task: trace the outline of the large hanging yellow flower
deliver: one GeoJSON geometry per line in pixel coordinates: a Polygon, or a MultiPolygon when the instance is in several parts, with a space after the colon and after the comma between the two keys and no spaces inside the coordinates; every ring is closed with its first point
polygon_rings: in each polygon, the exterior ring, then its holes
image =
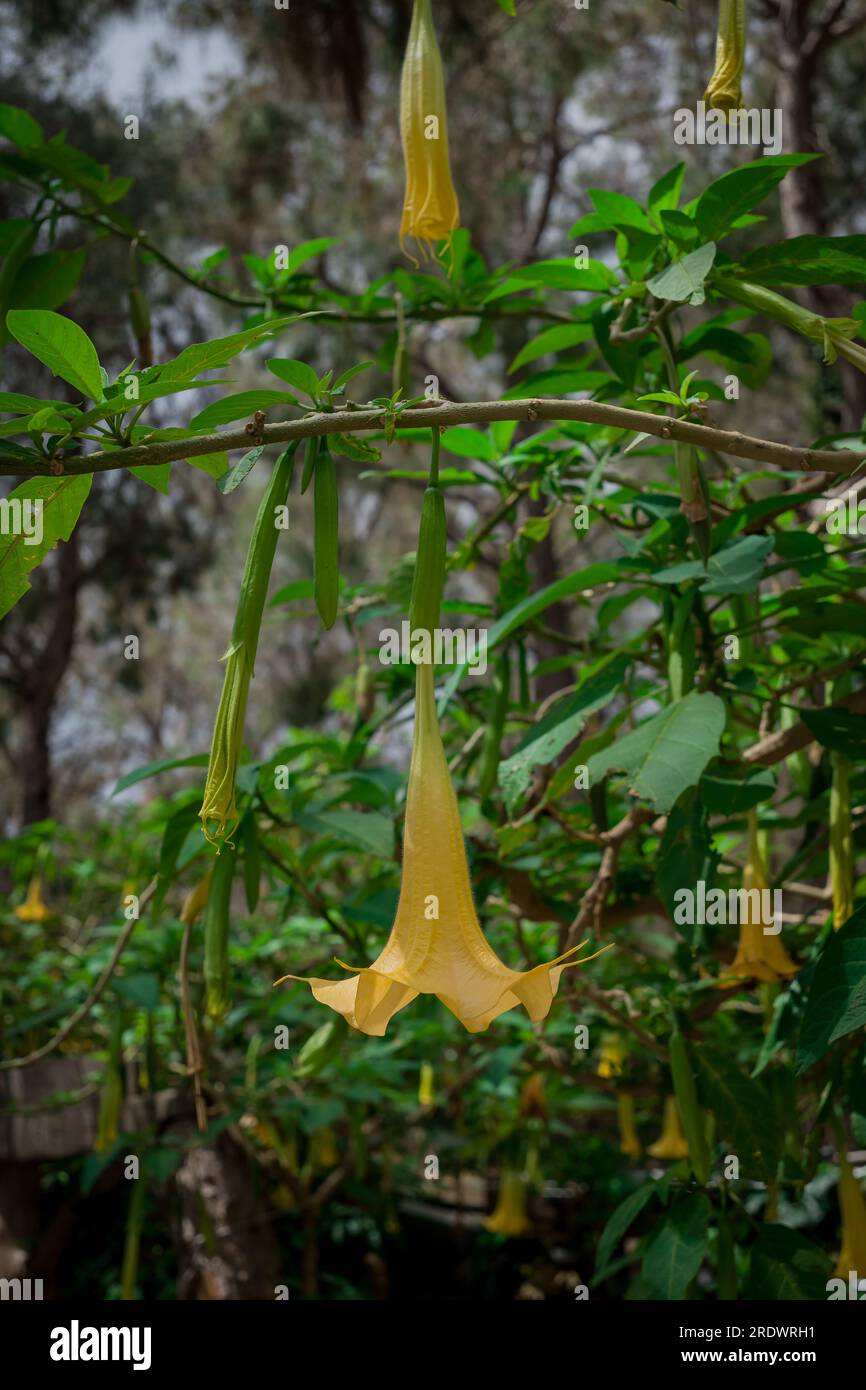
{"type": "Polygon", "coordinates": [[[705,93],[705,100],[711,107],[725,111],[738,110],[742,107],[741,83],[745,59],[746,29],[745,0],[720,0],[717,36],[715,68],[705,93]]]}
{"type": "MultiPolygon", "coordinates": [[[[740,979],[752,979],[772,983],[794,975],[799,967],[789,955],[778,934],[766,934],[763,927],[772,925],[772,916],[765,924],[762,906],[755,907],[750,897],[741,918],[739,941],[735,959],[718,983],[721,988],[733,988],[740,979]]],[[[757,817],[755,810],[749,814],[749,855],[743,878],[743,888],[748,892],[755,889],[760,893],[759,904],[763,902],[763,896],[769,886],[758,840],[757,817]]]]}
{"type": "Polygon", "coordinates": [[[855,1271],[860,1278],[866,1278],[866,1201],[859,1183],[845,1154],[840,1152],[839,1200],[842,1218],[842,1245],[834,1277],[847,1279],[850,1272],[855,1271]]]}
{"type": "Polygon", "coordinates": [[[414,237],[425,254],[430,254],[430,244],[449,237],[459,224],[459,209],[450,169],[443,68],[432,17],[430,0],[415,0],[401,78],[400,125],[406,175],[406,189],[400,231],[400,246],[406,253],[406,237],[414,237]]]}
{"type": "MultiPolygon", "coordinates": [[[[416,713],[406,806],[401,887],[394,926],[383,950],[370,967],[355,967],[337,961],[352,977],[340,980],[307,978],[314,997],[345,1017],[351,1026],[369,1035],[383,1036],[391,1017],[421,994],[433,994],[473,1033],[484,1031],[499,1014],[522,1004],[534,1023],[547,1016],[567,959],[585,943],[529,971],[513,971],[498,958],[481,931],[473,900],[458,807],[438,727],[432,665],[418,665],[416,677],[416,713]]],[[[569,965],[585,964],[593,956],[569,965]]],[[[282,979],[303,979],[289,974],[282,979]]]]}

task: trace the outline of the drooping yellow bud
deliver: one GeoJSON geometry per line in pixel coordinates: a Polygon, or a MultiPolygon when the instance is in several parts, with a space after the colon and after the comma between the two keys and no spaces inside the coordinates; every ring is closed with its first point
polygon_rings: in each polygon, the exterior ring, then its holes
{"type": "Polygon", "coordinates": [[[858,1279],[866,1279],[866,1201],[859,1183],[845,1154],[840,1152],[839,1200],[842,1220],[842,1245],[834,1277],[847,1279],[851,1271],[856,1272],[858,1279]]]}
{"type": "Polygon", "coordinates": [[[450,169],[443,67],[432,18],[431,0],[414,0],[411,24],[401,77],[400,124],[405,163],[406,187],[400,234],[401,249],[407,254],[405,243],[407,236],[415,239],[425,255],[430,254],[431,244],[450,237],[459,224],[459,209],[450,169]]]}
{"type": "Polygon", "coordinates": [[[526,1191],[524,1181],[519,1173],[505,1169],[502,1173],[497,1204],[494,1211],[484,1224],[487,1231],[507,1237],[518,1237],[524,1235],[532,1228],[526,1209],[526,1191]]]}
{"type": "Polygon", "coordinates": [[[624,1063],[627,1053],[620,1037],[614,1033],[606,1033],[602,1039],[600,1058],[597,1069],[597,1076],[609,1079],[619,1076],[622,1072],[624,1063]]]}
{"type": "MultiPolygon", "coordinates": [[[[594,956],[562,964],[586,943],[528,971],[512,970],[499,959],[482,933],[474,905],[458,805],[438,727],[432,666],[418,665],[416,675],[416,715],[406,805],[401,886],[395,922],[384,949],[370,967],[355,967],[336,960],[352,977],[344,980],[306,979],[316,999],[344,1016],[351,1026],[371,1036],[383,1036],[393,1015],[421,994],[433,994],[473,1033],[484,1031],[501,1014],[522,1004],[534,1023],[547,1016],[564,968],[585,963],[594,956]]],[[[288,974],[283,979],[302,979],[288,974]]]]}
{"type": "Polygon", "coordinates": [[[544,1079],[542,1074],[538,1072],[533,1072],[524,1083],[521,1089],[519,1103],[519,1113],[521,1117],[527,1119],[532,1118],[544,1120],[548,1119],[548,1108],[544,1091],[544,1079]]]}
{"type": "Polygon", "coordinates": [[[716,48],[715,68],[705,93],[705,100],[711,107],[725,111],[738,110],[742,107],[741,83],[745,57],[746,27],[745,0],[720,0],[716,48]]]}
{"type": "Polygon", "coordinates": [[[774,925],[773,913],[764,910],[764,901],[769,887],[758,838],[757,813],[753,810],[748,814],[749,836],[749,852],[743,880],[745,904],[741,896],[740,931],[737,953],[734,960],[718,983],[721,988],[735,987],[738,979],[753,979],[770,983],[793,976],[799,968],[782,943],[780,935],[767,932],[763,929],[774,925]]]}
{"type": "Polygon", "coordinates": [[[190,891],[185,898],[180,915],[180,920],[186,925],[192,925],[196,920],[207,903],[209,894],[212,872],[211,868],[190,891]]]}
{"type": "Polygon", "coordinates": [[[636,1130],[634,1098],[629,1092],[620,1092],[617,1097],[617,1103],[620,1143],[620,1151],[630,1157],[637,1158],[641,1151],[641,1144],[636,1130]]]}
{"type": "Polygon", "coordinates": [[[50,914],[50,910],[44,902],[41,893],[41,878],[37,875],[33,875],[30,880],[25,900],[22,904],[15,909],[15,914],[22,922],[43,922],[50,914]]]}
{"type": "Polygon", "coordinates": [[[432,1107],[435,1103],[434,1072],[432,1065],[426,1062],[421,1065],[418,1096],[418,1103],[426,1107],[432,1107]]]}
{"type": "Polygon", "coordinates": [[[652,1158],[676,1160],[687,1158],[689,1153],[687,1141],[683,1132],[679,1109],[675,1097],[671,1095],[665,1099],[664,1116],[661,1137],[646,1151],[652,1158]]]}

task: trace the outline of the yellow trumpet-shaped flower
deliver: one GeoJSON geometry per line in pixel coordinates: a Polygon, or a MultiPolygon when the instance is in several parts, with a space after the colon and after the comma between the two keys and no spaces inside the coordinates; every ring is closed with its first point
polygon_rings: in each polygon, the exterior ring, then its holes
{"type": "Polygon", "coordinates": [[[459,224],[459,209],[450,169],[443,68],[433,23],[430,0],[415,0],[401,78],[400,125],[406,176],[406,189],[400,231],[400,244],[405,253],[405,238],[413,236],[425,253],[429,253],[430,244],[449,237],[459,224]]]}
{"type": "Polygon", "coordinates": [[[608,1079],[620,1076],[627,1053],[619,1036],[613,1032],[603,1035],[599,1062],[597,1069],[597,1076],[608,1079]]]}
{"type": "Polygon", "coordinates": [[[532,1229],[526,1207],[526,1191],[524,1182],[519,1173],[507,1169],[502,1171],[498,1200],[494,1211],[485,1223],[485,1228],[490,1232],[508,1237],[520,1237],[532,1229]]]}
{"type": "Polygon", "coordinates": [[[862,1190],[845,1154],[840,1152],[839,1200],[842,1220],[842,1245],[834,1277],[847,1279],[851,1271],[855,1271],[859,1279],[866,1278],[866,1201],[862,1190]]]}
{"type": "MultiPolygon", "coordinates": [[[[431,665],[418,665],[416,675],[416,713],[406,806],[401,887],[394,926],[383,950],[370,967],[355,967],[336,960],[353,978],[334,981],[320,978],[306,979],[316,999],[344,1016],[351,1026],[369,1035],[383,1036],[391,1017],[421,994],[435,994],[471,1033],[482,1032],[502,1013],[522,1004],[534,1023],[547,1016],[567,958],[582,947],[578,945],[552,961],[526,971],[511,970],[495,954],[481,931],[473,900],[457,800],[449,772],[437,720],[433,672],[431,665]]],[[[584,964],[591,956],[568,965],[584,964]]],[[[289,974],[282,979],[304,979],[289,974]]]]}
{"type": "Polygon", "coordinates": [[[15,909],[15,914],[22,922],[43,922],[50,914],[50,910],[44,902],[41,893],[41,878],[35,874],[30,880],[25,900],[22,904],[15,909]]]}
{"type": "Polygon", "coordinates": [[[779,935],[765,932],[764,927],[773,925],[773,916],[762,907],[769,887],[759,844],[756,812],[752,810],[749,814],[749,855],[743,878],[743,888],[748,896],[741,910],[740,931],[737,953],[734,960],[719,983],[722,988],[735,987],[738,979],[753,979],[770,983],[793,976],[799,968],[784,946],[779,935]],[[750,895],[757,889],[757,899],[750,895]]]}
{"type": "Polygon", "coordinates": [[[742,107],[741,83],[745,57],[746,29],[745,0],[720,0],[717,35],[715,68],[705,93],[705,100],[711,107],[725,111],[738,110],[742,107]]]}
{"type": "Polygon", "coordinates": [[[666,1098],[661,1137],[646,1151],[652,1158],[675,1160],[688,1158],[688,1144],[683,1131],[679,1109],[675,1097],[671,1095],[666,1098]]]}
{"type": "Polygon", "coordinates": [[[620,1092],[617,1097],[617,1103],[620,1143],[620,1151],[630,1157],[637,1158],[641,1151],[641,1144],[636,1130],[634,1098],[629,1092],[620,1092]]]}
{"type": "Polygon", "coordinates": [[[431,1108],[435,1103],[434,1072],[432,1064],[424,1062],[421,1067],[419,1081],[418,1100],[419,1104],[431,1108]]]}

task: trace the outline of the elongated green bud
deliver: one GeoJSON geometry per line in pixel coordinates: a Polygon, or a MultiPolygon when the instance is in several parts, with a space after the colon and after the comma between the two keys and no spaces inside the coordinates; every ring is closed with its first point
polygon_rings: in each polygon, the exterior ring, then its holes
{"type": "Polygon", "coordinates": [[[691,1060],[686,1042],[676,1022],[669,1043],[670,1064],[674,1090],[689,1150],[689,1161],[696,1179],[703,1187],[707,1184],[710,1174],[710,1164],[702,1113],[698,1103],[695,1081],[691,1060]]]}
{"type": "Polygon", "coordinates": [[[223,659],[227,665],[213,732],[209,764],[200,814],[204,834],[213,843],[218,843],[231,834],[238,822],[235,794],[236,773],[242,742],[249,683],[252,678],[263,612],[278,536],[276,509],[285,504],[291,482],[296,445],[290,445],[275,463],[271,479],[260,504],[249,545],[238,601],[230,646],[223,659]]]}
{"type": "Polygon", "coordinates": [[[850,763],[843,753],[834,750],[831,754],[832,778],[830,798],[830,864],[833,901],[833,930],[840,929],[854,912],[854,860],[850,797],[850,763]]]}
{"type": "Polygon", "coordinates": [[[764,286],[745,281],[729,274],[714,274],[712,284],[724,295],[788,327],[822,346],[826,363],[831,364],[840,356],[866,373],[866,347],[850,340],[864,328],[860,320],[849,318],[825,318],[764,286]]]}
{"type": "Polygon", "coordinates": [[[314,474],[314,585],[316,605],[324,627],[330,630],[337,618],[339,594],[339,498],[334,459],[325,445],[320,451],[315,463],[314,474]]]}
{"type": "Polygon", "coordinates": [[[412,631],[425,630],[432,634],[439,621],[445,579],[447,552],[447,527],[444,496],[438,485],[438,467],[440,434],[437,426],[434,430],[429,484],[423,496],[417,552],[410,604],[410,627],[412,631]]]}
{"type": "Polygon", "coordinates": [[[214,862],[204,921],[204,940],[205,944],[204,971],[206,994],[206,1013],[209,1019],[218,1022],[224,1018],[230,1006],[228,953],[231,891],[237,856],[237,846],[226,844],[214,862]]]}

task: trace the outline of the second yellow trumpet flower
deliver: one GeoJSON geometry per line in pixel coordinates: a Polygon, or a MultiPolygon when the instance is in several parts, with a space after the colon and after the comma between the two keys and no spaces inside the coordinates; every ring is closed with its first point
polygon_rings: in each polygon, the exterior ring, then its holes
{"type": "Polygon", "coordinates": [[[459,224],[459,209],[450,168],[443,67],[432,18],[431,0],[415,0],[401,77],[400,122],[406,177],[406,189],[400,231],[400,245],[406,254],[406,238],[413,237],[425,254],[429,254],[431,244],[450,237],[459,224]]]}

